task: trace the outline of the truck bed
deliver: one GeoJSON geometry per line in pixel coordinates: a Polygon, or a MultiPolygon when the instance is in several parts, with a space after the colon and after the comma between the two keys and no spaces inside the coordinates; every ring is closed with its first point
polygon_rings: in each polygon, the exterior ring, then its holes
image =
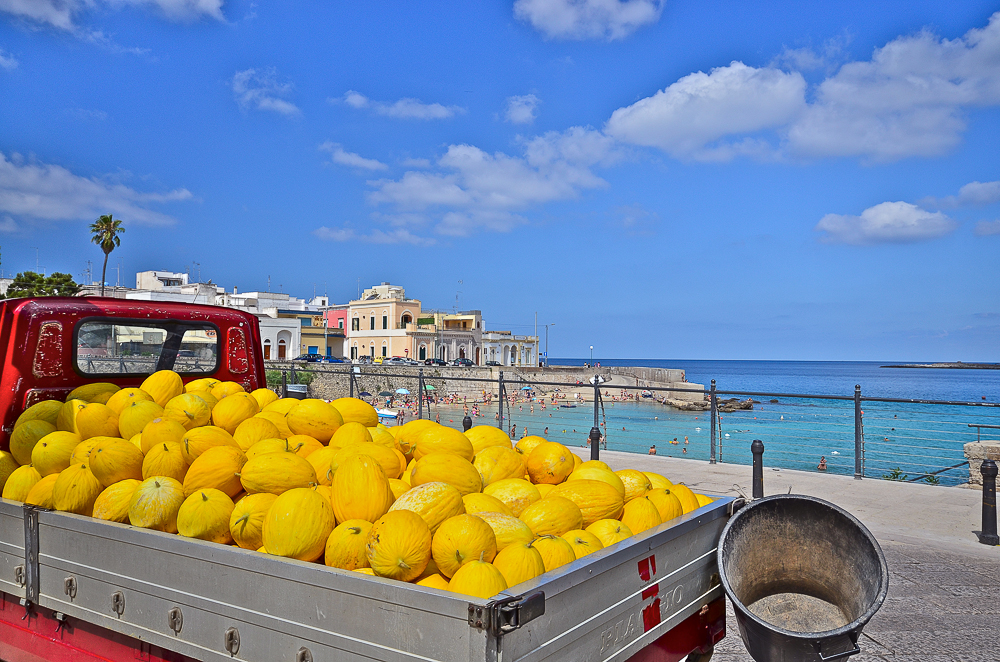
{"type": "Polygon", "coordinates": [[[573,660],[578,661],[624,661],[722,596],[715,556],[717,541],[735,503],[725,496],[689,514],[517,586],[489,601],[139,528],[0,500],[0,590],[35,605],[194,659],[276,661],[347,660],[436,661],[440,662],[573,660]]]}

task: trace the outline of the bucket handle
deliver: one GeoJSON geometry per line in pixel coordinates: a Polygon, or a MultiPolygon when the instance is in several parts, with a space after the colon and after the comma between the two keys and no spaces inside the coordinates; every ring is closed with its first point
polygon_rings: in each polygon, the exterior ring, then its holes
{"type": "Polygon", "coordinates": [[[825,656],[822,651],[823,643],[822,641],[815,642],[815,644],[819,658],[822,662],[831,662],[831,661],[843,659],[861,652],[860,648],[857,643],[857,640],[849,634],[846,636],[852,645],[852,649],[847,651],[840,652],[829,656],[825,656]]]}

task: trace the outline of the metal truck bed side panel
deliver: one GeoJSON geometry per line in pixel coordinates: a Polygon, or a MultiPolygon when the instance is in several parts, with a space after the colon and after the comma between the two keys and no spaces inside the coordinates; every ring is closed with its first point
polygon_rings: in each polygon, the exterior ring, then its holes
{"type": "Polygon", "coordinates": [[[513,587],[517,593],[545,592],[545,614],[502,639],[503,659],[530,662],[545,660],[603,661],[608,660],[625,660],[721,595],[715,552],[720,533],[727,520],[727,507],[731,499],[723,499],[686,516],[681,522],[664,529],[657,527],[606,550],[593,553],[564,568],[545,575],[545,581],[536,580],[513,587]]]}
{"type": "Polygon", "coordinates": [[[24,524],[22,503],[0,499],[0,591],[20,597],[24,596],[24,584],[17,581],[17,568],[21,567],[23,572],[25,562],[24,545],[24,524]]]}

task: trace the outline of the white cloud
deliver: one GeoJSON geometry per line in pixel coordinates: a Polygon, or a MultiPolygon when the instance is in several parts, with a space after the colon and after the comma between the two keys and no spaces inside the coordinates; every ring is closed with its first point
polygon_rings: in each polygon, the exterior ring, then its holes
{"type": "Polygon", "coordinates": [[[424,103],[418,99],[412,98],[402,98],[391,104],[373,101],[359,92],[348,90],[342,99],[331,99],[332,102],[341,101],[357,109],[371,108],[376,114],[401,119],[418,119],[423,120],[446,119],[465,112],[463,108],[455,106],[446,106],[439,103],[424,103]]]}
{"type": "Polygon", "coordinates": [[[848,215],[826,214],[814,228],[818,231],[826,233],[822,240],[827,243],[840,243],[854,245],[867,245],[885,243],[909,243],[941,237],[953,231],[958,226],[955,222],[941,212],[929,212],[907,202],[885,202],[864,210],[859,216],[848,215]]]}
{"type": "Polygon", "coordinates": [[[536,116],[535,112],[537,107],[540,102],[539,98],[533,94],[513,96],[506,98],[504,117],[506,121],[515,124],[530,124],[534,122],[536,116]]]}
{"type": "Polygon", "coordinates": [[[981,206],[990,204],[1000,201],[1000,181],[984,182],[975,181],[961,187],[958,194],[939,199],[931,197],[924,199],[921,203],[942,208],[949,208],[967,206],[981,206]]]}
{"type": "MultiPolygon", "coordinates": [[[[926,30],[914,35],[898,37],[873,53],[869,61],[846,63],[810,91],[798,71],[785,72],[774,66],[754,68],[738,62],[703,73],[690,74],[654,95],[612,113],[606,131],[625,142],[659,147],[671,155],[699,158],[728,158],[748,152],[737,148],[749,137],[773,146],[769,150],[751,149],[750,155],[778,154],[796,157],[856,157],[882,163],[909,157],[941,155],[958,144],[966,127],[965,113],[968,109],[1000,105],[1000,11],[991,17],[986,28],[970,30],[955,41],[941,38],[926,30]],[[751,135],[765,131],[765,137],[751,135]]],[[[814,69],[823,59],[802,52],[784,52],[779,63],[814,69]]]]}
{"type": "Polygon", "coordinates": [[[617,139],[633,144],[657,147],[676,157],[707,157],[704,147],[728,135],[751,133],[783,126],[802,113],[805,107],[805,80],[798,72],[787,73],[773,68],[756,69],[737,61],[728,66],[716,68],[707,74],[700,72],[688,75],[663,90],[630,106],[614,111],[606,126],[606,132],[617,139]]]}
{"type": "Polygon", "coordinates": [[[351,228],[346,227],[340,228],[329,228],[324,226],[314,230],[313,234],[323,240],[342,242],[357,242],[379,244],[410,244],[418,246],[426,246],[435,243],[433,239],[417,236],[405,229],[399,228],[387,231],[376,228],[367,234],[357,232],[351,228]]]}
{"type": "Polygon", "coordinates": [[[0,68],[10,71],[18,67],[20,62],[11,54],[0,49],[0,68]]]}
{"type": "Polygon", "coordinates": [[[255,108],[261,110],[276,112],[289,117],[299,115],[301,111],[292,103],[282,98],[289,94],[293,88],[292,84],[287,82],[279,82],[276,71],[274,67],[260,70],[250,69],[238,72],[234,75],[231,84],[236,101],[242,109],[255,108]]]}
{"type": "Polygon", "coordinates": [[[604,39],[611,40],[623,38],[643,26],[658,21],[664,6],[663,0],[515,0],[514,13],[517,18],[526,21],[550,38],[577,39],[604,39]]]}
{"type": "Polygon", "coordinates": [[[978,236],[987,236],[1000,235],[1000,219],[990,221],[979,221],[974,228],[974,233],[978,236]]]}
{"type": "Polygon", "coordinates": [[[525,142],[523,156],[512,156],[502,153],[491,154],[469,144],[450,145],[431,171],[407,171],[400,179],[369,182],[375,188],[369,195],[369,201],[377,205],[390,205],[397,214],[417,212],[434,216],[436,232],[452,235],[467,235],[477,230],[506,231],[528,221],[519,213],[533,206],[577,197],[582,190],[605,187],[607,183],[591,171],[592,166],[611,163],[618,157],[612,139],[590,128],[574,127],[564,132],[550,132],[525,142]]]}
{"type": "Polygon", "coordinates": [[[150,209],[148,205],[191,200],[193,195],[186,189],[178,189],[164,193],[143,193],[119,183],[112,183],[96,178],[81,177],[60,166],[25,160],[15,153],[9,158],[0,152],[0,212],[13,218],[49,221],[76,220],[91,220],[102,214],[113,213],[128,222],[150,225],[168,225],[176,222],[172,217],[150,209]]]}
{"type": "MultiPolygon", "coordinates": [[[[79,14],[96,7],[99,3],[95,0],[0,0],[0,11],[35,23],[46,24],[55,28],[73,32],[77,31],[76,18],[79,14]]],[[[116,8],[128,5],[156,7],[166,18],[173,20],[191,20],[206,16],[222,21],[224,17],[221,10],[223,0],[106,0],[100,4],[116,8]]]]}
{"type": "Polygon", "coordinates": [[[386,164],[374,159],[365,158],[356,153],[345,151],[340,144],[334,143],[328,141],[320,145],[319,149],[331,153],[331,160],[335,163],[351,167],[369,170],[384,170],[388,168],[386,164]]]}

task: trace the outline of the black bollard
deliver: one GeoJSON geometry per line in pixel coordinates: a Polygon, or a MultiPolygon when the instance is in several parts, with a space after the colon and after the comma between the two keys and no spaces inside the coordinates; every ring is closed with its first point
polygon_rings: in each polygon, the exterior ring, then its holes
{"type": "Polygon", "coordinates": [[[751,450],[753,458],[752,479],[752,497],[755,499],[760,499],[764,497],[763,477],[762,456],[764,451],[764,446],[761,440],[752,440],[751,450]]]}
{"type": "Polygon", "coordinates": [[[467,431],[472,428],[473,422],[470,416],[466,415],[463,420],[463,431],[467,431]]]}
{"type": "Polygon", "coordinates": [[[287,398],[287,375],[286,371],[282,371],[281,376],[281,398],[287,398]]]}
{"type": "Polygon", "coordinates": [[[600,431],[598,427],[592,427],[589,436],[591,451],[591,460],[599,460],[599,450],[601,435],[600,431]]]}
{"type": "Polygon", "coordinates": [[[991,459],[986,459],[981,463],[980,472],[983,478],[982,532],[980,536],[980,543],[995,546],[1000,545],[1000,537],[997,532],[996,485],[998,470],[996,462],[991,459]]]}

